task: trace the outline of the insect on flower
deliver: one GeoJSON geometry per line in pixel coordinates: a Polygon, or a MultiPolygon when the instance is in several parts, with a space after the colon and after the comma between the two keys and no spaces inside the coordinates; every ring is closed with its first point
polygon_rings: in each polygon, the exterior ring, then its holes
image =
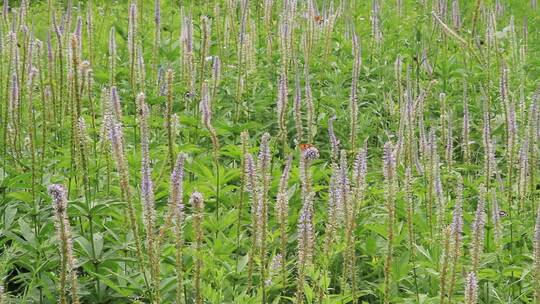
{"type": "Polygon", "coordinates": [[[318,24],[322,24],[324,22],[324,18],[320,15],[316,15],[315,17],[314,15],[314,21],[318,23],[318,24]]]}
{"type": "Polygon", "coordinates": [[[314,147],[312,144],[305,143],[301,143],[300,145],[299,143],[299,147],[301,151],[304,151],[309,148],[314,147]]]}

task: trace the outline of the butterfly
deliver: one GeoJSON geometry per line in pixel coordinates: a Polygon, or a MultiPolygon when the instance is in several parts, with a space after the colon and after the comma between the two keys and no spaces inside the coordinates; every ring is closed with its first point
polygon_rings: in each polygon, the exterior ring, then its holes
{"type": "Polygon", "coordinates": [[[320,15],[316,15],[314,18],[315,22],[319,23],[317,24],[322,24],[324,20],[324,18],[320,15]]]}
{"type": "Polygon", "coordinates": [[[503,217],[508,216],[508,213],[506,211],[502,210],[499,211],[499,216],[503,217]]]}
{"type": "Polygon", "coordinates": [[[299,143],[299,147],[301,151],[304,151],[309,148],[314,147],[312,144],[305,143],[301,143],[300,145],[299,143]]]}

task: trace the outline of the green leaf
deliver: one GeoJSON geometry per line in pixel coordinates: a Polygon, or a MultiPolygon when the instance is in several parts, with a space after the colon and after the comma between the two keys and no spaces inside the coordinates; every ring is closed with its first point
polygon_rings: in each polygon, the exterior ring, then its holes
{"type": "Polygon", "coordinates": [[[4,228],[5,230],[9,230],[14,220],[17,213],[17,207],[14,205],[10,205],[5,209],[4,216],[4,228]]]}

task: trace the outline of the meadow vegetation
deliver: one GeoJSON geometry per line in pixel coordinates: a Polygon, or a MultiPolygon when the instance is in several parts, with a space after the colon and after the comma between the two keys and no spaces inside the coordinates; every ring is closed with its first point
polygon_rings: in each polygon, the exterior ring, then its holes
{"type": "Polygon", "coordinates": [[[3,0],[0,23],[0,303],[440,303],[540,303],[540,56],[540,11],[536,0],[203,0],[57,1],[3,0]]]}

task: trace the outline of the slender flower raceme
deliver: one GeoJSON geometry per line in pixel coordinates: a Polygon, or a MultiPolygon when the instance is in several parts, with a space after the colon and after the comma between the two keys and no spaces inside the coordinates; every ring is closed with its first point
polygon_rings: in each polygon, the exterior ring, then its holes
{"type": "Polygon", "coordinates": [[[357,221],[358,211],[364,200],[365,191],[367,186],[366,180],[367,168],[367,146],[364,146],[357,154],[354,161],[353,168],[351,187],[350,187],[347,176],[346,155],[346,151],[342,151],[340,165],[340,181],[341,191],[340,198],[344,206],[343,210],[345,219],[345,236],[346,248],[344,266],[345,279],[349,280],[353,297],[356,297],[357,286],[356,281],[356,254],[355,250],[357,221]]]}
{"type": "Polygon", "coordinates": [[[219,149],[219,142],[217,137],[217,133],[215,129],[212,124],[212,110],[211,99],[208,87],[209,86],[204,82],[202,92],[202,98],[199,106],[201,113],[201,120],[209,132],[210,134],[215,154],[219,149]]]}
{"type": "Polygon", "coordinates": [[[154,24],[155,28],[154,41],[153,60],[154,68],[157,69],[158,63],[158,54],[161,42],[161,15],[160,0],[155,0],[154,3],[154,24]]]}
{"type": "Polygon", "coordinates": [[[537,213],[534,232],[533,241],[533,266],[535,293],[536,301],[540,301],[540,208],[539,206],[537,213]]]}
{"type": "Polygon", "coordinates": [[[502,236],[501,215],[501,210],[500,210],[495,191],[495,189],[491,189],[490,194],[491,194],[492,208],[492,219],[494,231],[494,242],[497,252],[499,252],[502,248],[502,240],[503,234],[502,236]]]}
{"type": "Polygon", "coordinates": [[[169,163],[171,167],[171,170],[173,170],[174,162],[174,145],[175,141],[173,129],[173,123],[172,119],[174,102],[173,95],[173,87],[174,73],[172,69],[168,69],[166,73],[166,84],[167,98],[165,118],[165,122],[167,134],[168,151],[169,163]]]}
{"type": "Polygon", "coordinates": [[[114,115],[114,119],[118,122],[122,122],[122,110],[117,88],[114,85],[110,90],[110,95],[109,105],[110,109],[114,115]]]}
{"type": "Polygon", "coordinates": [[[317,148],[311,146],[301,151],[300,160],[300,176],[302,183],[301,188],[302,208],[299,215],[298,224],[298,277],[296,297],[296,303],[303,303],[305,274],[306,268],[311,265],[313,257],[314,251],[313,202],[315,194],[312,189],[312,181],[310,167],[313,161],[319,158],[319,152],[317,148]]]}
{"type": "Polygon", "coordinates": [[[212,59],[212,96],[214,99],[217,91],[217,88],[221,80],[222,66],[221,59],[217,56],[213,56],[212,59]]]}
{"type": "Polygon", "coordinates": [[[4,21],[5,22],[7,23],[8,22],[9,10],[9,0],[4,0],[3,3],[3,7],[2,14],[4,21]]]}
{"type": "Polygon", "coordinates": [[[440,260],[439,271],[440,275],[439,288],[440,304],[445,303],[447,295],[447,274],[450,261],[451,257],[450,245],[451,241],[451,226],[446,226],[442,231],[442,249],[443,249],[440,260]]]}
{"type": "MultiPolygon", "coordinates": [[[[287,231],[288,227],[289,202],[288,189],[288,183],[293,159],[292,155],[288,155],[280,180],[278,193],[277,193],[275,210],[278,223],[280,231],[280,258],[286,260],[287,231]]],[[[281,264],[281,268],[283,283],[284,285],[286,281],[286,266],[283,261],[281,264]]]]}
{"type": "Polygon", "coordinates": [[[253,265],[257,246],[256,245],[258,239],[260,239],[260,229],[259,224],[258,209],[262,199],[261,194],[260,180],[257,178],[256,165],[252,153],[246,153],[244,156],[244,175],[246,187],[251,199],[251,242],[252,248],[249,256],[248,269],[248,280],[250,287],[252,283],[253,265]]]}
{"type": "Polygon", "coordinates": [[[299,144],[303,142],[303,133],[302,110],[302,99],[300,83],[299,75],[297,74],[296,73],[295,85],[294,104],[293,108],[294,112],[294,118],[296,130],[296,140],[299,144]]]}
{"type": "Polygon", "coordinates": [[[333,162],[332,167],[332,174],[330,178],[328,192],[328,198],[327,217],[325,233],[326,238],[325,243],[325,251],[327,254],[330,250],[336,239],[336,235],[337,229],[341,226],[343,217],[342,201],[340,197],[340,190],[338,181],[339,171],[339,165],[333,162]]]}
{"type": "Polygon", "coordinates": [[[128,36],[127,45],[129,58],[130,74],[131,85],[134,86],[135,82],[135,74],[136,54],[136,50],[138,34],[137,13],[137,4],[133,1],[129,7],[128,20],[128,36]]]}
{"type": "Polygon", "coordinates": [[[174,218],[174,234],[176,254],[175,256],[177,281],[176,294],[176,302],[181,304],[183,296],[183,258],[184,236],[184,228],[183,228],[185,219],[183,199],[183,186],[185,154],[179,154],[170,179],[169,210],[169,217],[168,216],[165,223],[167,227],[168,218],[174,218]]]}
{"type": "Polygon", "coordinates": [[[407,219],[408,241],[409,249],[411,252],[411,260],[413,269],[413,275],[415,287],[415,291],[417,295],[417,301],[418,299],[418,286],[416,270],[416,240],[414,232],[414,220],[415,206],[414,201],[415,199],[413,191],[413,181],[412,170],[410,166],[407,166],[405,172],[405,197],[407,205],[407,219]]]}
{"type": "Polygon", "coordinates": [[[354,60],[350,93],[349,99],[350,123],[350,134],[349,139],[350,141],[351,149],[355,149],[356,145],[357,130],[358,108],[357,85],[362,63],[361,52],[361,47],[359,38],[356,33],[353,33],[352,38],[354,60]]]}
{"type": "Polygon", "coordinates": [[[136,48],[136,69],[135,71],[137,84],[140,91],[143,91],[145,88],[146,79],[145,64],[143,53],[143,50],[142,43],[139,43],[136,48]]]}
{"type": "Polygon", "coordinates": [[[93,37],[94,31],[93,9],[93,2],[88,0],[87,5],[86,23],[87,27],[88,45],[88,50],[90,54],[90,61],[93,62],[94,60],[94,41],[93,37]]]}
{"type": "Polygon", "coordinates": [[[277,275],[284,265],[283,256],[279,253],[274,256],[270,262],[269,267],[269,276],[265,283],[266,286],[270,286],[272,283],[273,278],[277,275]]]}
{"type": "Polygon", "coordinates": [[[212,20],[206,15],[201,15],[200,19],[201,37],[200,51],[199,68],[199,83],[201,86],[201,92],[202,90],[202,86],[204,82],[204,78],[206,70],[206,59],[209,53],[211,40],[211,28],[212,20]]]}
{"type": "Polygon", "coordinates": [[[485,216],[484,212],[486,201],[486,189],[484,185],[480,185],[479,192],[479,197],[476,211],[474,221],[472,227],[472,242],[470,252],[472,263],[472,272],[477,273],[480,260],[480,255],[483,251],[484,245],[484,240],[485,216]]]}
{"type": "Polygon", "coordinates": [[[461,18],[461,14],[458,0],[453,0],[452,3],[452,21],[453,27],[456,31],[460,31],[462,22],[461,18]]]}
{"type": "Polygon", "coordinates": [[[79,117],[77,127],[78,135],[77,133],[79,148],[78,154],[79,160],[79,164],[82,170],[83,174],[83,181],[85,192],[85,198],[89,204],[90,194],[90,185],[88,167],[88,136],[87,129],[85,121],[82,117],[79,117]]]}
{"type": "MultiPolygon", "coordinates": [[[[259,233],[255,243],[259,246],[259,250],[261,265],[260,269],[261,273],[261,284],[263,284],[266,279],[266,269],[267,263],[266,259],[267,253],[266,243],[268,219],[268,195],[271,179],[271,155],[269,143],[271,138],[269,133],[264,133],[261,138],[261,140],[257,162],[257,172],[260,183],[260,199],[259,199],[256,211],[258,219],[257,218],[258,229],[259,233]]],[[[263,291],[263,303],[265,300],[265,294],[264,285],[262,285],[263,291]]]]}
{"type": "Polygon", "coordinates": [[[380,18],[381,14],[381,9],[380,4],[378,0],[373,0],[372,4],[371,21],[372,33],[372,37],[378,46],[382,43],[383,36],[381,28],[381,22],[380,18]]]}
{"type": "MultiPolygon", "coordinates": [[[[394,63],[394,74],[395,82],[397,90],[396,94],[398,95],[397,97],[399,101],[399,108],[402,108],[402,101],[403,97],[402,86],[402,71],[403,59],[402,57],[399,53],[394,63]]],[[[393,109],[390,109],[390,112],[392,116],[393,114],[393,109]]]]}
{"type": "MultiPolygon", "coordinates": [[[[503,61],[501,69],[501,75],[499,85],[501,99],[505,107],[506,117],[507,146],[507,151],[510,162],[512,160],[517,133],[517,126],[516,119],[515,106],[509,95],[508,78],[508,69],[503,61]]],[[[508,170],[511,170],[512,165],[510,165],[508,170]]],[[[509,177],[511,180],[511,173],[509,177]]]]}
{"type": "Polygon", "coordinates": [[[60,281],[60,303],[68,303],[67,296],[67,286],[70,285],[71,299],[71,303],[79,303],[79,298],[77,292],[78,286],[76,269],[75,268],[75,260],[73,254],[73,246],[70,226],[67,213],[67,195],[64,186],[57,184],[53,184],[48,187],[48,192],[52,199],[55,218],[55,224],[60,244],[61,270],[60,281]]]}
{"type": "Polygon", "coordinates": [[[117,122],[113,114],[108,114],[105,121],[109,134],[109,140],[111,144],[111,149],[113,157],[119,176],[122,199],[127,202],[127,211],[131,229],[133,233],[133,237],[135,241],[137,258],[143,276],[146,276],[145,271],[145,262],[142,251],[142,247],[136,215],[132,192],[129,183],[129,172],[124,153],[123,134],[121,124],[117,122]]]}
{"type": "Polygon", "coordinates": [[[113,86],[117,83],[115,82],[116,70],[117,52],[116,37],[115,39],[116,29],[113,27],[111,27],[109,35],[109,42],[108,46],[109,50],[109,83],[112,87],[113,86]]]}
{"type": "Polygon", "coordinates": [[[454,207],[452,218],[451,229],[451,251],[450,255],[451,261],[451,268],[450,281],[448,287],[448,303],[452,303],[452,298],[456,280],[456,277],[458,273],[458,261],[462,253],[462,244],[463,222],[462,211],[463,197],[463,181],[462,176],[458,174],[457,178],[456,201],[454,207]]]}
{"type": "Polygon", "coordinates": [[[470,141],[469,135],[470,129],[470,117],[468,105],[468,101],[467,88],[466,84],[464,84],[463,97],[463,109],[462,132],[462,151],[464,162],[468,162],[470,158],[470,147],[469,149],[470,141]]]}
{"type": "Polygon", "coordinates": [[[484,154],[484,164],[485,180],[487,185],[489,185],[493,174],[493,164],[491,154],[493,150],[493,144],[491,138],[491,128],[489,116],[489,112],[487,108],[487,104],[484,100],[483,119],[483,127],[482,134],[484,154]]]}
{"type": "Polygon", "coordinates": [[[141,149],[141,199],[143,212],[144,224],[146,232],[146,251],[148,252],[149,262],[153,284],[154,301],[159,302],[159,270],[160,266],[159,255],[157,245],[155,226],[156,219],[155,208],[153,183],[151,175],[150,155],[149,144],[149,129],[148,125],[149,115],[149,109],[145,101],[145,97],[144,93],[139,93],[137,97],[137,103],[139,107],[140,119],[141,149]]]}
{"type": "Polygon", "coordinates": [[[445,218],[444,218],[446,206],[446,201],[443,190],[442,185],[441,175],[438,158],[437,154],[434,155],[433,167],[432,171],[434,175],[433,178],[433,187],[436,200],[437,217],[436,221],[437,225],[437,229],[442,229],[445,225],[445,218]]]}
{"type": "MultiPolygon", "coordinates": [[[[440,179],[439,157],[437,149],[437,139],[433,129],[429,131],[427,145],[429,165],[426,167],[429,174],[428,186],[427,211],[427,217],[431,236],[433,233],[433,203],[435,199],[437,203],[437,207],[442,207],[444,202],[441,178],[440,179]]],[[[437,228],[441,228],[439,225],[442,220],[443,213],[442,208],[437,208],[437,228]]]]}
{"type": "Polygon", "coordinates": [[[478,302],[478,280],[476,275],[474,272],[470,272],[467,276],[465,286],[465,304],[477,304],[478,302]]]}
{"type": "Polygon", "coordinates": [[[278,83],[277,109],[278,119],[278,124],[280,132],[280,136],[282,139],[283,143],[285,143],[287,134],[286,129],[287,116],[288,108],[288,96],[287,77],[285,73],[281,73],[278,83]]]}
{"type": "Polygon", "coordinates": [[[12,139],[11,146],[15,149],[17,149],[17,140],[19,136],[19,125],[20,115],[19,111],[20,107],[19,81],[16,73],[13,73],[11,77],[10,86],[10,91],[8,103],[8,113],[7,120],[8,122],[6,126],[9,131],[11,136],[8,137],[12,139]]]}
{"type": "Polygon", "coordinates": [[[409,242],[409,247],[414,256],[414,251],[413,249],[415,244],[414,231],[413,215],[414,211],[413,193],[412,186],[413,182],[412,171],[410,167],[407,167],[405,173],[405,190],[407,206],[407,219],[409,242]]]}
{"type": "Polygon", "coordinates": [[[184,220],[183,211],[184,207],[183,200],[183,194],[184,164],[187,157],[185,153],[180,153],[177,157],[176,161],[170,176],[170,186],[168,204],[168,209],[164,224],[160,229],[158,239],[158,247],[163,239],[165,233],[173,222],[176,224],[175,229],[175,237],[182,237],[177,234],[179,228],[178,224],[184,220]]]}
{"type": "Polygon", "coordinates": [[[143,210],[145,219],[145,223],[147,231],[147,237],[150,237],[153,233],[155,218],[154,202],[153,183],[151,179],[151,172],[149,142],[150,142],[149,135],[148,118],[149,120],[149,110],[148,105],[144,102],[145,97],[144,93],[140,93],[137,97],[137,102],[139,107],[140,119],[141,145],[141,200],[143,204],[143,210]]]}
{"type": "Polygon", "coordinates": [[[309,76],[309,70],[306,64],[304,71],[305,83],[304,90],[305,88],[305,98],[307,114],[307,123],[308,141],[313,142],[314,123],[315,116],[313,98],[310,81],[309,76]]]}
{"type": "Polygon", "coordinates": [[[353,209],[351,205],[350,196],[351,188],[350,181],[348,175],[347,154],[347,150],[341,150],[337,180],[339,195],[341,201],[339,206],[344,214],[343,215],[347,218],[354,217],[353,213],[353,209]]]}
{"type": "MultiPolygon", "coordinates": [[[[193,97],[195,94],[195,81],[196,77],[195,68],[194,56],[193,41],[193,21],[191,16],[186,16],[183,20],[181,35],[180,39],[182,44],[182,56],[184,72],[183,74],[185,77],[185,81],[189,89],[188,96],[193,97]]],[[[188,104],[187,100],[185,104],[188,104]]]]}
{"type": "Polygon", "coordinates": [[[446,143],[445,156],[448,169],[448,171],[452,171],[453,159],[453,130],[452,113],[448,111],[447,132],[447,139],[446,143]]]}
{"type": "Polygon", "coordinates": [[[202,304],[203,302],[201,283],[202,260],[203,230],[202,225],[204,209],[204,200],[202,194],[199,192],[193,192],[190,199],[190,203],[193,207],[194,211],[193,220],[193,227],[195,234],[195,255],[194,278],[195,300],[195,304],[202,304]]]}
{"type": "Polygon", "coordinates": [[[156,87],[159,92],[159,96],[166,96],[167,90],[167,84],[165,80],[165,71],[163,67],[160,67],[157,72],[156,87]]]}
{"type": "Polygon", "coordinates": [[[388,224],[387,249],[384,270],[385,277],[384,282],[384,303],[390,303],[390,296],[391,268],[393,256],[393,245],[395,216],[395,208],[396,180],[396,162],[394,148],[393,144],[391,142],[387,142],[384,147],[383,165],[384,169],[383,170],[385,181],[386,204],[388,215],[388,224]]]}

